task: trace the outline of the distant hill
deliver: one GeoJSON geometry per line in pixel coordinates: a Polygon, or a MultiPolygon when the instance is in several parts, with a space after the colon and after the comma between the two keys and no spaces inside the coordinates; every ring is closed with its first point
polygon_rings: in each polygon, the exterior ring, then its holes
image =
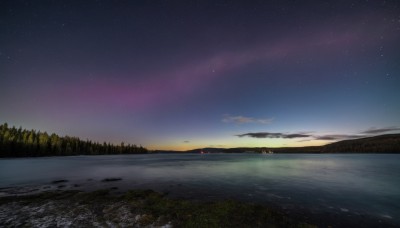
{"type": "Polygon", "coordinates": [[[250,147],[228,148],[209,148],[195,149],[187,151],[184,152],[189,153],[199,153],[202,151],[206,153],[262,153],[262,151],[267,151],[271,150],[275,153],[320,153],[321,151],[321,147],[317,146],[313,146],[311,147],[288,147],[278,148],[256,147],[250,147]]]}
{"type": "Polygon", "coordinates": [[[271,150],[275,153],[400,153],[400,134],[387,134],[383,135],[358,139],[340,141],[322,146],[296,147],[291,147],[273,148],[263,147],[251,148],[247,147],[239,148],[207,148],[190,150],[184,152],[189,153],[199,153],[203,151],[207,153],[260,153],[263,151],[267,151],[271,150]]]}
{"type": "Polygon", "coordinates": [[[345,152],[358,153],[400,153],[400,134],[388,134],[384,135],[351,140],[346,140],[333,143],[323,146],[321,152],[326,153],[336,153],[340,152],[345,153],[345,152]]]}
{"type": "Polygon", "coordinates": [[[322,150],[320,146],[314,146],[310,147],[289,147],[275,148],[259,147],[253,148],[255,147],[230,148],[210,148],[196,149],[185,151],[183,152],[188,153],[201,153],[202,150],[205,153],[262,153],[262,151],[272,151],[275,153],[321,153],[322,150]]]}

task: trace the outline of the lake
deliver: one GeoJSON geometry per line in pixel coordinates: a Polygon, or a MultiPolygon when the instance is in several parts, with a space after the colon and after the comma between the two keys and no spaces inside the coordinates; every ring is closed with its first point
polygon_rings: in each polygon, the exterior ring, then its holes
{"type": "Polygon", "coordinates": [[[387,221],[400,226],[400,155],[390,154],[276,154],[269,155],[252,154],[148,154],[144,155],[81,156],[7,159],[0,159],[0,195],[20,194],[53,189],[71,189],[90,190],[114,187],[116,192],[134,188],[148,188],[168,193],[170,197],[176,197],[201,200],[234,199],[279,207],[284,210],[303,211],[316,215],[333,215],[345,217],[367,217],[387,221]],[[118,181],[103,181],[107,178],[122,178],[118,181]],[[69,180],[66,182],[51,183],[58,180],[69,180]]]}

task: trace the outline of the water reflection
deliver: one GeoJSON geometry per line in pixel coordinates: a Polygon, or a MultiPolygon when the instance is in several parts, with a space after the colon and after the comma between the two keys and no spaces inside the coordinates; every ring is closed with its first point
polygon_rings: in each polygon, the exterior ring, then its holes
{"type": "Polygon", "coordinates": [[[39,185],[45,185],[55,180],[67,178],[69,187],[76,185],[90,189],[109,187],[116,187],[120,189],[139,188],[151,188],[162,191],[167,191],[173,196],[201,198],[235,198],[263,203],[276,203],[287,206],[300,205],[321,210],[330,210],[335,209],[343,213],[351,212],[380,214],[393,218],[400,217],[400,175],[400,155],[322,155],[308,154],[304,155],[284,154],[275,154],[271,156],[255,154],[209,154],[205,155],[191,154],[157,154],[155,155],[106,156],[88,156],[18,159],[0,159],[0,187],[39,185]],[[101,182],[104,178],[117,177],[123,180],[115,182],[101,182]]]}

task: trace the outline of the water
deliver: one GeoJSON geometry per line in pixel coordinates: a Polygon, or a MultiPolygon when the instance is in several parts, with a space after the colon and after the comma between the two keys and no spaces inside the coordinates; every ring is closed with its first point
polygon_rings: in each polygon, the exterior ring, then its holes
{"type": "Polygon", "coordinates": [[[170,197],[180,197],[207,200],[232,198],[250,202],[272,205],[285,209],[300,209],[316,213],[332,213],[342,215],[364,215],[389,220],[398,225],[400,216],[400,155],[356,154],[275,154],[271,155],[251,154],[154,154],[149,155],[87,156],[10,159],[0,159],[0,192],[10,192],[10,189],[25,189],[31,186],[35,189],[65,187],[50,183],[55,180],[66,179],[65,188],[94,189],[116,187],[120,190],[135,188],[149,188],[170,193],[170,197]],[[120,182],[102,182],[103,178],[123,178],[120,182]]]}

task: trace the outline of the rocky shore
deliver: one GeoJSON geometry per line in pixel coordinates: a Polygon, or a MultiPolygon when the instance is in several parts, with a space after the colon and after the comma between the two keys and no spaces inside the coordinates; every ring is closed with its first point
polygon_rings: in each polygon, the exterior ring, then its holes
{"type": "Polygon", "coordinates": [[[123,179],[114,177],[97,180],[89,179],[84,183],[77,183],[64,179],[54,180],[45,185],[27,186],[19,186],[0,188],[0,227],[165,227],[302,227],[399,227],[391,217],[370,215],[351,212],[345,208],[328,211],[302,205],[281,205],[272,203],[266,204],[260,204],[227,197],[213,198],[201,197],[201,192],[194,198],[188,189],[180,188],[183,194],[173,196],[167,191],[158,192],[151,190],[126,190],[120,189],[115,185],[123,179]]]}
{"type": "Polygon", "coordinates": [[[109,190],[102,190],[90,192],[73,191],[67,190],[63,191],[57,190],[32,195],[1,197],[0,202],[0,227],[7,227],[134,227],[252,227],[315,227],[310,224],[292,219],[277,211],[258,205],[229,200],[213,202],[204,202],[175,199],[169,199],[162,194],[151,190],[133,190],[120,195],[111,194],[109,190]]]}

